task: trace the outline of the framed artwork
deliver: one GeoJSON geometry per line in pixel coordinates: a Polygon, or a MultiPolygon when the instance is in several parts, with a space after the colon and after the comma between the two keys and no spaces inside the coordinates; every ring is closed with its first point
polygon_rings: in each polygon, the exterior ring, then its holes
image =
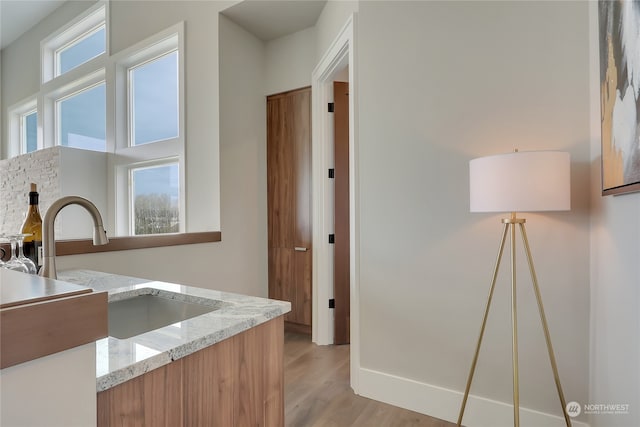
{"type": "Polygon", "coordinates": [[[606,195],[640,191],[640,13],[640,0],[599,0],[599,23],[601,114],[602,168],[602,194],[606,195]]]}

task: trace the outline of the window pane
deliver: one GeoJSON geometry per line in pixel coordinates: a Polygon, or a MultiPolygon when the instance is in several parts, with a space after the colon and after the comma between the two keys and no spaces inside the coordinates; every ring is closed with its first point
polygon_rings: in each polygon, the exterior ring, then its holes
{"type": "Polygon", "coordinates": [[[37,112],[33,112],[24,115],[22,119],[23,119],[23,128],[22,132],[23,137],[22,146],[25,153],[29,153],[37,150],[37,112]]]}
{"type": "Polygon", "coordinates": [[[105,52],[106,48],[105,27],[103,26],[97,30],[85,36],[69,46],[58,52],[58,65],[59,69],[56,75],[60,75],[76,67],[105,52]]]}
{"type": "Polygon", "coordinates": [[[97,151],[106,151],[105,141],[106,115],[105,92],[105,84],[102,83],[59,102],[59,145],[97,151]]]}
{"type": "Polygon", "coordinates": [[[172,52],[146,64],[131,69],[130,73],[131,121],[133,125],[131,145],[139,145],[178,137],[178,52],[172,52]]]}
{"type": "Polygon", "coordinates": [[[133,190],[132,198],[133,202],[133,225],[135,235],[169,233],[175,233],[180,231],[179,216],[179,168],[178,163],[160,166],[134,169],[132,170],[133,190]]]}

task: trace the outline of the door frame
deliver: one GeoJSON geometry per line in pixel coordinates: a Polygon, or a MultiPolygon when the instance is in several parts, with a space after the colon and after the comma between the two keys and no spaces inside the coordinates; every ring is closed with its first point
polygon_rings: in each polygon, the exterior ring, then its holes
{"type": "Polygon", "coordinates": [[[351,388],[358,393],[358,373],[360,368],[359,299],[359,217],[358,148],[357,85],[356,79],[357,73],[355,57],[356,50],[355,35],[357,14],[353,13],[348,19],[312,73],[312,213],[313,235],[313,268],[312,285],[313,292],[312,313],[312,341],[319,345],[333,344],[333,312],[328,307],[329,296],[333,293],[333,281],[328,234],[333,233],[331,228],[332,209],[333,203],[328,201],[333,197],[326,172],[332,164],[333,122],[327,110],[327,103],[332,101],[332,85],[334,75],[348,64],[349,68],[349,174],[350,264],[350,362],[351,388]]]}

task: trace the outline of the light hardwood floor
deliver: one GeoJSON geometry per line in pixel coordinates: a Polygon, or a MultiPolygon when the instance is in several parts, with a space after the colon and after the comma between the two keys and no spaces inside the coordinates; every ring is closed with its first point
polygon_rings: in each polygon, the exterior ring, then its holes
{"type": "Polygon", "coordinates": [[[349,345],[331,346],[317,346],[311,343],[309,336],[287,332],[285,338],[284,364],[285,368],[285,426],[290,427],[403,427],[407,426],[434,427],[449,427],[455,424],[365,398],[354,394],[349,385],[349,345]]]}

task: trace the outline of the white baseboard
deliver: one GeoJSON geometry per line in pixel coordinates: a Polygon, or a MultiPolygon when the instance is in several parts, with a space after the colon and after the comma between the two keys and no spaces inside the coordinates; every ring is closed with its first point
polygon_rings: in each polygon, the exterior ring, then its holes
{"type": "MultiPolygon", "coordinates": [[[[463,395],[462,392],[452,390],[360,367],[358,393],[363,396],[417,412],[455,423],[457,419],[463,395]]],[[[469,397],[463,421],[463,425],[474,427],[511,427],[513,423],[513,406],[509,404],[471,395],[469,397]]],[[[542,427],[565,426],[564,418],[558,416],[520,407],[520,421],[522,426],[542,427]]],[[[588,423],[572,420],[572,426],[577,427],[589,427],[588,423]]]]}

